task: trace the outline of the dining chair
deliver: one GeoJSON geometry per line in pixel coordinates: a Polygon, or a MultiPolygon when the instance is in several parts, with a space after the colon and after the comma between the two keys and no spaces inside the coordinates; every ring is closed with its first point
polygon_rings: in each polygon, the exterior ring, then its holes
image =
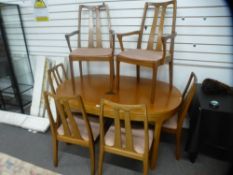
{"type": "Polygon", "coordinates": [[[64,82],[64,80],[67,80],[68,78],[68,77],[65,70],[64,66],[61,62],[60,64],[56,65],[50,69],[49,69],[47,73],[48,73],[48,78],[49,84],[51,88],[51,90],[55,95],[56,93],[56,89],[60,84],[64,82]]]}
{"type": "Polygon", "coordinates": [[[176,19],[176,0],[171,0],[171,1],[155,3],[149,2],[145,3],[143,15],[140,30],[126,33],[117,34],[121,50],[121,51],[116,58],[116,87],[119,91],[120,81],[120,62],[136,65],[137,79],[138,83],[140,80],[140,66],[152,68],[152,82],[151,86],[150,99],[151,103],[154,103],[155,89],[157,77],[157,72],[158,66],[167,63],[169,64],[169,80],[171,87],[173,83],[173,60],[174,44],[176,19]],[[123,37],[131,36],[134,35],[138,35],[137,45],[137,49],[129,49],[125,50],[123,43],[123,37]],[[170,20],[171,24],[165,22],[166,11],[170,11],[172,9],[171,17],[167,18],[166,19],[170,20]],[[149,17],[147,17],[151,10],[153,11],[153,20],[149,17]],[[169,30],[167,29],[171,28],[170,34],[164,35],[164,30],[169,30]],[[145,40],[148,35],[147,47],[144,50],[141,46],[146,45],[145,40]],[[150,29],[150,33],[144,34],[148,30],[146,29],[150,29]],[[150,25],[150,19],[153,22],[150,25]],[[165,25],[170,27],[164,27],[165,25]],[[170,43],[167,41],[170,40],[170,43]]]}
{"type": "Polygon", "coordinates": [[[182,128],[184,120],[186,116],[191,103],[196,91],[197,78],[196,75],[192,72],[190,75],[189,79],[185,88],[182,94],[182,100],[178,113],[176,114],[171,118],[164,122],[163,126],[162,127],[162,131],[166,133],[172,134],[176,136],[176,151],[175,156],[176,154],[176,159],[179,160],[181,156],[181,140],[182,128]]]}
{"type": "Polygon", "coordinates": [[[149,150],[152,144],[153,136],[153,131],[150,129],[148,129],[148,121],[146,105],[143,104],[139,105],[130,105],[118,104],[108,100],[102,98],[101,102],[100,113],[100,142],[99,165],[98,174],[101,175],[102,171],[104,157],[104,153],[106,152],[135,159],[143,161],[143,173],[144,175],[148,174],[148,165],[149,157],[148,159],[149,150]],[[104,122],[106,118],[111,119],[115,122],[111,125],[107,131],[104,127],[104,122]],[[142,127],[134,127],[132,122],[136,122],[142,123],[142,127]]]}
{"type": "Polygon", "coordinates": [[[74,72],[73,61],[79,61],[79,66],[80,78],[84,77],[83,76],[82,69],[82,61],[105,61],[109,62],[110,76],[110,82],[109,93],[113,92],[114,67],[114,52],[115,34],[111,28],[111,24],[108,6],[104,3],[101,5],[93,5],[95,6],[87,5],[79,5],[78,26],[78,30],[71,33],[65,35],[66,40],[70,51],[69,58],[73,91],[75,91],[74,72]],[[73,51],[71,45],[70,37],[77,34],[78,36],[78,47],[73,51]],[[109,45],[107,45],[103,41],[108,39],[103,37],[107,34],[108,35],[109,45]],[[81,45],[87,41],[87,46],[81,45]],[[85,17],[88,13],[90,17],[85,17]],[[89,36],[85,38],[86,34],[89,36]]]}
{"type": "Polygon", "coordinates": [[[91,169],[91,174],[94,175],[95,173],[95,167],[94,142],[99,135],[99,121],[90,120],[87,116],[81,96],[71,97],[58,97],[52,93],[44,92],[44,97],[50,123],[50,127],[51,131],[53,148],[53,160],[54,166],[58,166],[58,142],[63,142],[71,144],[76,144],[85,147],[89,149],[91,169]],[[50,105],[51,99],[55,102],[59,115],[53,115],[50,105]],[[72,110],[74,108],[80,111],[81,115],[77,115],[77,113],[73,113],[72,110]],[[60,117],[55,119],[55,116],[60,117]],[[72,106],[70,105],[72,101],[72,106]]]}

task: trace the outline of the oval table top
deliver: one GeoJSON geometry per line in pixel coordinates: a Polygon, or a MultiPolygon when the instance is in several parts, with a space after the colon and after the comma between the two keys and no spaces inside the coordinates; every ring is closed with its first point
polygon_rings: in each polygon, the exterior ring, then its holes
{"type": "Polygon", "coordinates": [[[86,112],[90,114],[99,115],[100,100],[103,98],[113,101],[117,103],[126,104],[146,104],[148,111],[148,116],[150,121],[161,119],[164,120],[172,116],[176,113],[179,106],[182,100],[181,92],[175,87],[169,88],[169,84],[161,81],[157,81],[156,86],[155,95],[155,99],[153,104],[150,103],[150,96],[151,80],[149,79],[141,78],[138,84],[136,77],[121,76],[120,83],[120,88],[118,93],[115,89],[113,94],[108,94],[109,86],[109,75],[98,75],[84,75],[82,79],[80,77],[76,77],[75,82],[75,93],[72,89],[72,84],[71,80],[67,80],[57,88],[57,96],[70,96],[81,95],[86,109],[86,112]]]}

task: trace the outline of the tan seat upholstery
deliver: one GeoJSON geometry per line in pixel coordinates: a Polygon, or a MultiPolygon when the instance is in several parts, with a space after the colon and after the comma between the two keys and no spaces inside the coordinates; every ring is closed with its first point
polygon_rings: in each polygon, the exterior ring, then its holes
{"type": "MultiPolygon", "coordinates": [[[[87,128],[86,128],[84,120],[79,116],[75,116],[74,118],[77,125],[78,125],[80,132],[82,138],[87,141],[89,140],[87,128]]],[[[99,122],[98,120],[94,121],[91,121],[89,120],[91,128],[93,135],[93,139],[96,140],[96,139],[99,135],[99,122]]],[[[60,126],[57,131],[59,135],[64,135],[64,132],[63,125],[60,125],[60,126]]],[[[71,122],[68,118],[67,121],[68,124],[70,128],[71,126],[71,122]]]]}
{"type": "Polygon", "coordinates": [[[73,59],[77,58],[81,58],[87,60],[91,60],[99,58],[100,60],[98,61],[103,60],[107,59],[105,58],[109,59],[109,57],[112,57],[112,49],[110,48],[79,48],[74,50],[70,53],[70,57],[74,58],[73,59]]]}
{"type": "MultiPolygon", "coordinates": [[[[132,133],[134,144],[134,148],[137,153],[143,154],[144,152],[144,129],[140,129],[136,128],[138,129],[132,129],[132,133]]],[[[114,141],[115,127],[113,126],[111,126],[108,130],[105,136],[105,144],[109,146],[114,146],[114,141]]],[[[126,148],[126,135],[125,128],[121,128],[121,133],[122,147],[125,148],[126,148]]],[[[153,130],[149,129],[149,148],[151,148],[153,137],[153,130]]]]}
{"type": "Polygon", "coordinates": [[[163,127],[166,128],[177,129],[177,124],[178,114],[175,114],[175,115],[171,117],[171,118],[164,122],[163,127]]]}

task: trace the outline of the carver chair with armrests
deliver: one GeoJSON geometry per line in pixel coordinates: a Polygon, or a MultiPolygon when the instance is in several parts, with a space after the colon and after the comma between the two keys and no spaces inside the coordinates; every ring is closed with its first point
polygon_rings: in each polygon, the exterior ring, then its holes
{"type": "Polygon", "coordinates": [[[80,5],[79,7],[78,26],[78,30],[71,33],[65,35],[68,45],[70,52],[69,58],[70,64],[72,84],[73,86],[73,92],[75,89],[74,75],[74,71],[73,62],[75,61],[79,61],[79,67],[80,77],[81,79],[83,74],[82,71],[82,61],[105,61],[109,62],[110,76],[110,83],[109,92],[112,93],[113,91],[114,67],[114,49],[115,35],[111,27],[110,17],[109,12],[109,7],[104,3],[101,5],[95,5],[91,6],[87,5],[80,5]],[[78,35],[78,48],[72,51],[70,37],[76,34],[78,35]],[[103,41],[104,33],[108,34],[109,45],[104,48],[104,43],[103,41]],[[87,20],[86,18],[82,19],[82,18],[87,12],[89,13],[88,24],[86,24],[88,27],[85,28],[85,23],[87,20]],[[82,36],[86,35],[86,30],[88,37],[87,39],[82,39],[82,36]],[[85,40],[88,40],[86,47],[82,46],[85,40]],[[107,18],[107,24],[103,23],[107,18]],[[107,29],[103,28],[107,25],[107,29]]]}
{"type": "Polygon", "coordinates": [[[94,142],[97,138],[99,134],[99,124],[97,121],[93,121],[89,120],[86,114],[83,102],[81,96],[71,97],[58,97],[55,95],[44,91],[44,97],[50,123],[50,127],[52,136],[53,152],[53,160],[54,166],[58,166],[58,142],[63,142],[71,144],[76,144],[85,147],[89,149],[90,156],[91,170],[91,174],[94,175],[95,173],[95,169],[94,142]],[[51,100],[54,100],[57,110],[60,114],[56,116],[61,118],[55,120],[55,116],[53,116],[53,111],[51,110],[50,103],[51,100]],[[75,111],[80,110],[81,115],[72,112],[75,107],[75,111]]]}
{"type": "Polygon", "coordinates": [[[148,128],[148,120],[146,106],[144,105],[128,105],[118,104],[104,99],[103,98],[101,102],[100,117],[100,146],[99,161],[99,165],[98,174],[102,175],[102,171],[104,156],[104,152],[106,152],[135,159],[143,161],[143,174],[146,175],[148,174],[149,150],[152,144],[153,135],[153,131],[148,128]],[[109,118],[113,120],[114,124],[107,130],[105,135],[104,123],[104,119],[109,118]],[[142,127],[134,127],[132,122],[136,122],[142,123],[142,127]],[[136,116],[140,115],[140,117],[136,116]]]}
{"type": "Polygon", "coordinates": [[[56,65],[50,69],[49,69],[47,73],[48,73],[48,78],[49,84],[51,88],[52,93],[56,94],[56,90],[58,86],[64,82],[64,81],[68,79],[65,69],[63,64],[62,63],[57,65],[56,65]]]}
{"type": "Polygon", "coordinates": [[[179,109],[178,113],[168,120],[164,122],[162,129],[162,131],[166,133],[173,134],[176,136],[176,159],[179,160],[181,156],[181,140],[182,128],[184,120],[186,116],[191,103],[196,91],[196,87],[197,81],[196,75],[192,72],[190,76],[187,84],[182,94],[182,102],[179,109]]]}
{"type": "Polygon", "coordinates": [[[152,104],[154,102],[155,90],[156,83],[157,77],[157,72],[158,66],[167,63],[169,64],[169,80],[171,87],[173,82],[173,63],[174,41],[175,35],[176,13],[176,0],[171,0],[171,1],[156,3],[149,2],[145,3],[143,16],[141,24],[140,30],[127,33],[117,34],[121,50],[119,54],[116,59],[116,87],[119,91],[120,77],[120,62],[124,62],[130,64],[136,64],[137,77],[138,83],[140,79],[140,66],[144,66],[147,67],[152,68],[152,78],[151,95],[150,99],[152,104]],[[123,44],[123,37],[129,36],[138,34],[137,49],[131,49],[125,50],[123,44]],[[172,7],[172,14],[171,18],[166,18],[169,20],[171,19],[171,29],[170,34],[166,35],[163,34],[165,29],[164,28],[166,11],[168,11],[170,6],[172,7]],[[148,29],[146,28],[151,28],[148,40],[146,49],[142,49],[143,43],[143,37],[144,29],[148,29]],[[148,26],[149,22],[145,22],[151,19],[147,16],[152,9],[154,13],[151,27],[148,26]],[[168,44],[167,40],[170,40],[170,43],[168,44]],[[170,44],[170,47],[167,46],[170,44]]]}

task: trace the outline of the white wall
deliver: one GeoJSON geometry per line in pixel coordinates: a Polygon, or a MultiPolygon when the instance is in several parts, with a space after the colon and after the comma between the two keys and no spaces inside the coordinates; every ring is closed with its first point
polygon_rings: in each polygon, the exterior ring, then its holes
{"type": "MultiPolygon", "coordinates": [[[[197,0],[193,1],[185,0],[178,0],[177,19],[177,23],[176,27],[177,35],[175,42],[174,75],[174,82],[177,87],[182,89],[190,72],[193,71],[197,74],[199,82],[208,77],[216,79],[233,86],[233,27],[231,21],[231,15],[225,1],[221,0],[197,0]]],[[[35,22],[33,14],[33,8],[30,0],[7,0],[3,2],[16,2],[21,4],[24,24],[27,40],[29,47],[30,55],[34,64],[34,60],[44,56],[51,57],[68,57],[69,51],[64,37],[65,33],[71,32],[77,29],[78,5],[82,3],[93,4],[104,2],[100,0],[48,0],[49,22],[35,22]]],[[[141,0],[106,0],[110,8],[110,15],[112,19],[112,26],[116,33],[130,31],[139,29],[144,3],[147,1],[141,0]]],[[[10,36],[10,45],[14,54],[22,56],[25,52],[22,46],[22,39],[18,34],[18,28],[14,21],[15,15],[15,11],[7,10],[2,13],[7,19],[7,31],[10,36]]],[[[92,73],[108,73],[108,66],[104,63],[91,63],[85,67],[92,73]]],[[[129,65],[123,65],[121,74],[135,75],[135,68],[129,65]]],[[[167,66],[162,66],[159,70],[159,79],[167,80],[167,66]]],[[[134,44],[137,38],[128,39],[126,47],[134,44]]],[[[143,76],[150,77],[150,69],[143,69],[143,76]]],[[[116,55],[119,51],[119,45],[116,39],[116,55]]],[[[76,38],[73,42],[75,45],[76,38]]]]}

